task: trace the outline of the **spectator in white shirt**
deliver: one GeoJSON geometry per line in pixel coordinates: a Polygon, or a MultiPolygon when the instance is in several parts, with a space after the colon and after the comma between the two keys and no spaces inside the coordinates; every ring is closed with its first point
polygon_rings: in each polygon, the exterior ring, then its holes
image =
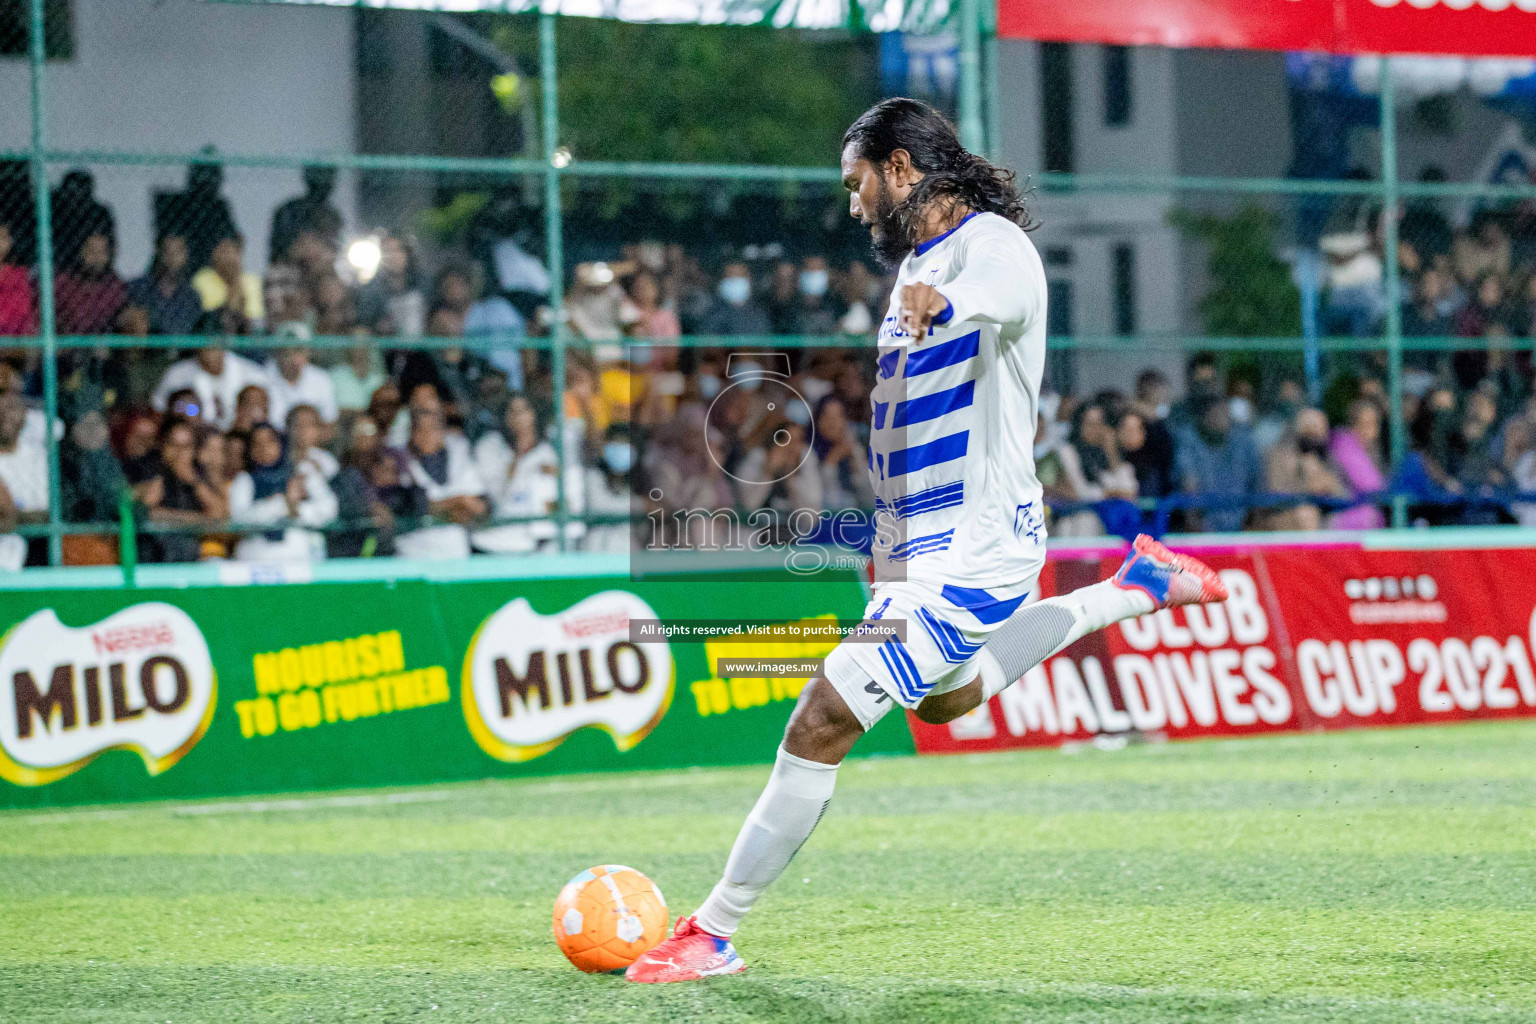
{"type": "MultiPolygon", "coordinates": [[[[559,459],[552,445],[540,437],[535,411],[524,396],[513,396],[508,403],[503,429],[486,433],[474,447],[476,465],[489,490],[492,514],[497,520],[551,515],[558,510],[559,459]]],[[[548,518],[524,523],[510,523],[477,531],[472,540],[479,551],[508,554],[529,552],[558,538],[556,523],[548,518]]],[[[582,478],[578,451],[569,451],[572,469],[566,476],[566,501],[571,512],[580,512],[582,478]]]]}
{"type": "Polygon", "coordinates": [[[300,345],[279,350],[276,357],[267,364],[272,423],[284,423],[291,409],[300,405],[308,405],[314,408],[325,427],[326,433],[323,440],[328,440],[338,418],[338,413],[334,385],[329,374],[310,364],[308,347],[300,345]]]}
{"type": "Polygon", "coordinates": [[[262,423],[252,429],[246,467],[229,486],[230,518],[237,523],[278,527],[273,530],[243,538],[234,548],[237,561],[305,561],[325,558],[324,535],[318,530],[337,519],[337,499],[314,462],[290,463],[282,434],[271,424],[262,423]]]}
{"type": "MultiPolygon", "coordinates": [[[[435,412],[447,423],[447,410],[440,392],[435,384],[423,382],[412,388],[406,405],[398,409],[386,433],[386,445],[393,448],[403,448],[408,444],[412,425],[412,418],[417,411],[435,412]]],[[[445,444],[450,448],[456,449],[466,457],[471,457],[472,451],[469,440],[460,429],[448,425],[445,444]]]]}
{"type": "Polygon", "coordinates": [[[483,519],[487,514],[486,488],[467,445],[449,444],[443,412],[422,406],[411,410],[409,442],[404,451],[410,481],[426,493],[431,515],[441,522],[411,531],[396,538],[396,553],[402,557],[437,559],[465,558],[471,554],[469,526],[483,519]]]}
{"type": "MultiPolygon", "coordinates": [[[[28,413],[19,392],[0,392],[0,529],[14,529],[18,524],[44,522],[48,512],[49,480],[46,450],[40,438],[35,441],[22,436],[28,413]]],[[[9,533],[0,536],[0,570],[21,570],[26,560],[28,543],[20,535],[9,533]]]]}
{"type": "Polygon", "coordinates": [[[288,411],[286,423],[290,460],[295,467],[311,464],[328,482],[336,476],[340,468],[337,458],[320,444],[325,427],[313,405],[296,405],[288,411]]]}
{"type": "Polygon", "coordinates": [[[200,350],[194,358],[181,360],[169,366],[154,392],[151,402],[157,411],[166,411],[170,395],[189,388],[197,395],[202,405],[204,420],[226,431],[234,421],[237,398],[245,387],[253,385],[266,389],[270,387],[268,376],[258,365],[218,346],[210,345],[200,350]]]}

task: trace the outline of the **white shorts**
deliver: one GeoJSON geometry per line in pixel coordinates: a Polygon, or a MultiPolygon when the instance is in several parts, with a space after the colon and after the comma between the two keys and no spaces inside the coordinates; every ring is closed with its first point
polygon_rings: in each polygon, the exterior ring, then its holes
{"type": "Polygon", "coordinates": [[[1038,576],[1018,584],[980,589],[916,581],[895,581],[873,584],[873,597],[865,610],[864,619],[905,622],[904,640],[893,638],[878,642],[844,640],[825,659],[824,674],[868,731],[895,704],[912,709],[928,696],[957,690],[978,676],[974,660],[989,635],[1000,626],[1035,592],[1038,576]]]}

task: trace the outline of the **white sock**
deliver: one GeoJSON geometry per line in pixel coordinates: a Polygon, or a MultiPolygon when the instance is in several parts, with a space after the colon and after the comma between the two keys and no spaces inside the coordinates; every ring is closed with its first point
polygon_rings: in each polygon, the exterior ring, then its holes
{"type": "Polygon", "coordinates": [[[979,656],[979,667],[985,700],[1005,689],[1030,669],[1089,633],[1124,619],[1152,612],[1155,607],[1151,598],[1140,590],[1123,589],[1106,580],[1061,596],[1044,600],[1020,609],[988,639],[979,656]]]}
{"type": "Polygon", "coordinates": [[[770,780],[739,833],[729,857],[723,877],[695,914],[698,926],[712,934],[730,937],[767,887],[777,879],[812,832],[830,801],[835,784],[837,766],[811,761],[791,755],[780,746],[770,780]]]}

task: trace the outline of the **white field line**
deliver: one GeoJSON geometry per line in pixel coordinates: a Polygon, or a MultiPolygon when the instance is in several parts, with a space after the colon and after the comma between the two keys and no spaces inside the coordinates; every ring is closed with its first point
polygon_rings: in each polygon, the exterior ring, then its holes
{"type": "Polygon", "coordinates": [[[288,811],[304,811],[318,808],[383,806],[448,800],[462,791],[449,790],[428,790],[292,799],[243,801],[237,800],[195,804],[167,805],[142,804],[117,808],[66,809],[23,816],[11,820],[26,824],[47,824],[69,820],[118,818],[156,811],[173,816],[202,816],[224,814],[247,814],[288,811]]]}
{"type": "MultiPolygon", "coordinates": [[[[116,807],[69,808],[16,815],[0,812],[0,823],[33,824],[44,825],[67,821],[119,818],[154,813],[175,817],[190,817],[229,814],[251,814],[331,808],[369,807],[445,801],[458,796],[470,796],[477,786],[472,783],[454,789],[412,790],[380,793],[259,800],[231,800],[193,804],[139,803],[116,807]]],[[[663,787],[716,785],[711,769],[682,769],[663,781],[656,776],[669,773],[644,773],[634,776],[604,774],[575,779],[525,780],[496,780],[490,784],[512,784],[515,793],[538,794],[596,791],[607,789],[636,790],[663,787]]]]}

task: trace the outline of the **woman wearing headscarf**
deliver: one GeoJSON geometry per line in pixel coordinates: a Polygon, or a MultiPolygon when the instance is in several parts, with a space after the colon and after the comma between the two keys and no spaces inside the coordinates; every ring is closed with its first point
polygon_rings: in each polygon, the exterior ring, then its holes
{"type": "Polygon", "coordinates": [[[294,468],[290,463],[283,434],[273,425],[263,422],[252,427],[246,458],[246,469],[235,477],[230,487],[230,514],[233,522],[277,528],[244,538],[235,547],[235,558],[240,561],[303,561],[325,558],[324,534],[318,531],[336,519],[338,507],[336,498],[321,471],[310,461],[294,468]]]}

